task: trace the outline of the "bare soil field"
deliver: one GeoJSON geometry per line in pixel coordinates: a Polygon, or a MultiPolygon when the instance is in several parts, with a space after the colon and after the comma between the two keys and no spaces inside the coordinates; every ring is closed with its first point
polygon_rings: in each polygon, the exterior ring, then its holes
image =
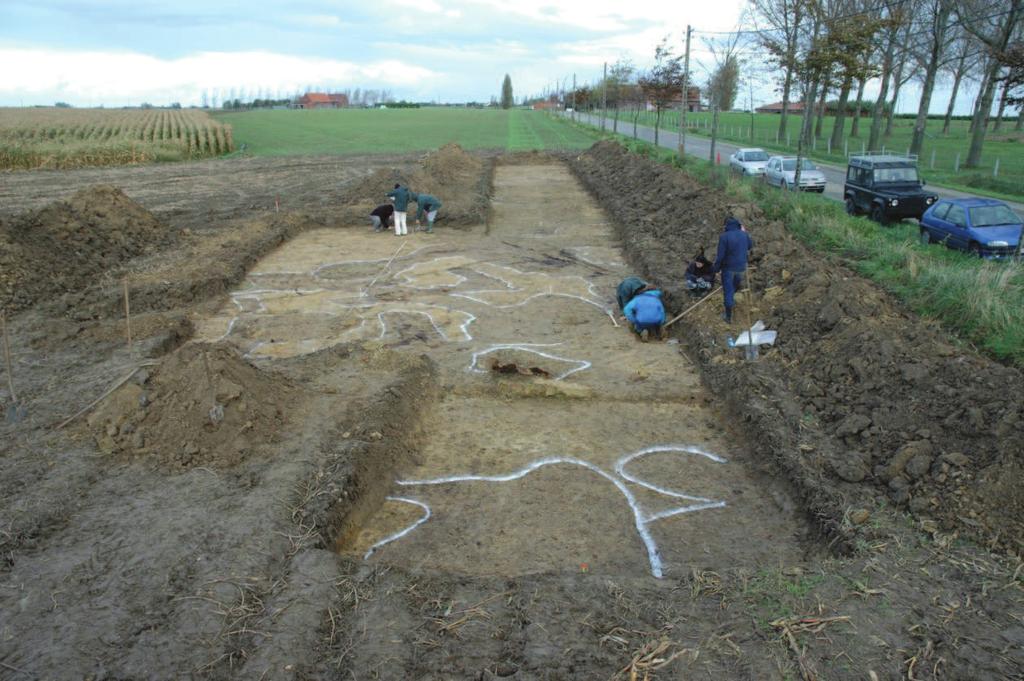
{"type": "Polygon", "coordinates": [[[56,240],[48,267],[73,284],[24,288],[11,324],[13,378],[23,408],[0,426],[0,678],[425,679],[592,679],[596,678],[891,679],[1020,678],[1024,626],[1012,468],[1020,450],[1019,408],[989,406],[972,431],[939,410],[938,379],[971,400],[991,382],[1013,386],[1020,376],[949,343],[863,281],[793,244],[780,225],[760,225],[754,207],[732,205],[677,173],[601,144],[578,158],[477,156],[449,147],[426,157],[210,161],[188,166],[36,173],[18,187],[4,184],[4,225],[25,245],[42,234],[87,234],[120,224],[145,225],[155,234],[137,249],[119,238],[103,267],[74,265],[68,240],[56,240]],[[711,301],[674,329],[670,341],[643,344],[618,321],[613,288],[634,271],[664,286],[671,309],[690,304],[680,291],[682,268],[696,245],[710,245],[726,212],[751,222],[759,247],[753,306],[781,340],[756,363],[741,362],[711,301]],[[373,234],[361,217],[397,177],[452,201],[433,234],[373,234]],[[131,294],[133,347],[126,346],[122,294],[126,276],[131,294]],[[855,362],[861,342],[874,348],[870,362],[855,362]],[[1003,488],[985,491],[996,465],[1003,488]],[[909,356],[924,341],[940,351],[909,356]]]}

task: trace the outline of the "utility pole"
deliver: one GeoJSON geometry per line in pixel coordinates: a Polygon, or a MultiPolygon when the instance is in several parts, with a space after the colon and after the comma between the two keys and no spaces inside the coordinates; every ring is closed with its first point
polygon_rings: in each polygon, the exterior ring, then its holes
{"type": "Polygon", "coordinates": [[[573,73],[572,98],[572,120],[575,121],[576,119],[576,75],[577,74],[573,73]]]}
{"type": "Polygon", "coordinates": [[[607,78],[607,62],[604,62],[603,78],[602,83],[602,102],[601,125],[602,132],[604,132],[606,128],[606,100],[607,78]]]}
{"type": "Polygon", "coordinates": [[[690,49],[692,27],[688,24],[686,34],[683,81],[681,107],[679,122],[679,134],[678,155],[682,161],[685,157],[685,129],[686,114],[688,107],[689,71],[690,49]]]}

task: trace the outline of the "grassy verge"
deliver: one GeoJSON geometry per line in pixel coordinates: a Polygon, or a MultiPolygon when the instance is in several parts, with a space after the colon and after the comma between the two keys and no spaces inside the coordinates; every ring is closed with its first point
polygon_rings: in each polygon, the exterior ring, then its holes
{"type": "Polygon", "coordinates": [[[738,199],[760,205],[768,218],[782,221],[793,234],[814,249],[836,258],[884,287],[920,315],[936,319],[959,337],[976,345],[995,358],[1024,367],[1024,265],[984,261],[937,245],[925,246],[919,243],[916,226],[908,222],[885,229],[866,219],[847,216],[841,204],[819,196],[782,192],[732,176],[727,169],[696,159],[682,160],[672,152],[638,140],[605,134],[605,138],[616,139],[632,151],[684,170],[702,183],[715,187],[738,199]]]}

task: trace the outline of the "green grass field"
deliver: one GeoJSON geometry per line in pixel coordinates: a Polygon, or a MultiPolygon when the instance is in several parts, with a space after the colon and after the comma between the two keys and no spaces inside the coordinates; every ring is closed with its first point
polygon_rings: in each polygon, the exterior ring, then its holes
{"type": "MultiPolygon", "coordinates": [[[[968,121],[953,121],[949,135],[941,135],[942,121],[930,119],[919,164],[922,175],[927,181],[977,194],[984,194],[1011,200],[1024,200],[1024,131],[1014,131],[1015,122],[1004,120],[999,131],[988,130],[980,169],[963,168],[969,146],[968,121]],[[956,172],[956,156],[960,153],[960,170],[956,172]],[[994,177],[995,163],[999,161],[998,175],[994,177]]],[[[791,117],[787,125],[790,144],[784,138],[775,142],[780,116],[772,114],[754,114],[753,136],[751,140],[751,115],[746,113],[721,113],[720,118],[719,138],[729,142],[794,154],[801,118],[791,117]]],[[[841,166],[847,161],[844,152],[859,153],[869,137],[871,118],[861,118],[859,137],[849,138],[851,119],[846,120],[845,130],[848,144],[830,151],[828,145],[835,119],[828,115],[823,121],[823,135],[808,152],[812,158],[841,166]]],[[[883,139],[880,146],[896,153],[905,153],[909,147],[914,120],[897,118],[893,124],[893,135],[883,139]]],[[[710,137],[711,113],[687,113],[688,131],[710,137]]],[[[678,129],[678,112],[670,111],[662,114],[662,128],[675,133],[678,129]]],[[[631,112],[621,112],[619,126],[620,132],[630,133],[632,122],[631,112]]],[[[639,123],[654,126],[654,112],[641,112],[639,123]]]]}
{"type": "Polygon", "coordinates": [[[421,108],[417,109],[267,110],[216,114],[217,120],[231,125],[236,146],[246,145],[246,153],[262,156],[324,154],[395,153],[433,149],[454,141],[466,149],[500,149],[513,151],[555,149],[581,149],[589,147],[596,139],[595,135],[543,113],[520,109],[504,110],[486,109],[421,108]]]}

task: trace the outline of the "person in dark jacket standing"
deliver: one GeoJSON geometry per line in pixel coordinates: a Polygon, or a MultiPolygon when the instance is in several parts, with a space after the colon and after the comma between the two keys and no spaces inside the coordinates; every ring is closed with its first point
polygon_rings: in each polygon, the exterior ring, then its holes
{"type": "Polygon", "coordinates": [[[724,230],[719,239],[716,259],[712,268],[715,273],[721,272],[725,309],[722,317],[727,323],[731,323],[733,309],[735,305],[735,292],[742,286],[744,273],[747,267],[749,251],[753,248],[753,241],[737,219],[733,217],[728,217],[725,222],[724,230]]]}
{"type": "Polygon", "coordinates": [[[394,189],[386,195],[394,200],[394,227],[396,236],[402,236],[407,234],[407,226],[406,222],[408,205],[410,200],[410,191],[405,187],[399,184],[395,184],[394,189]]]}
{"type": "Polygon", "coordinates": [[[381,232],[389,227],[389,222],[394,212],[394,207],[390,204],[383,204],[378,206],[370,213],[370,217],[374,232],[381,232]]]}

